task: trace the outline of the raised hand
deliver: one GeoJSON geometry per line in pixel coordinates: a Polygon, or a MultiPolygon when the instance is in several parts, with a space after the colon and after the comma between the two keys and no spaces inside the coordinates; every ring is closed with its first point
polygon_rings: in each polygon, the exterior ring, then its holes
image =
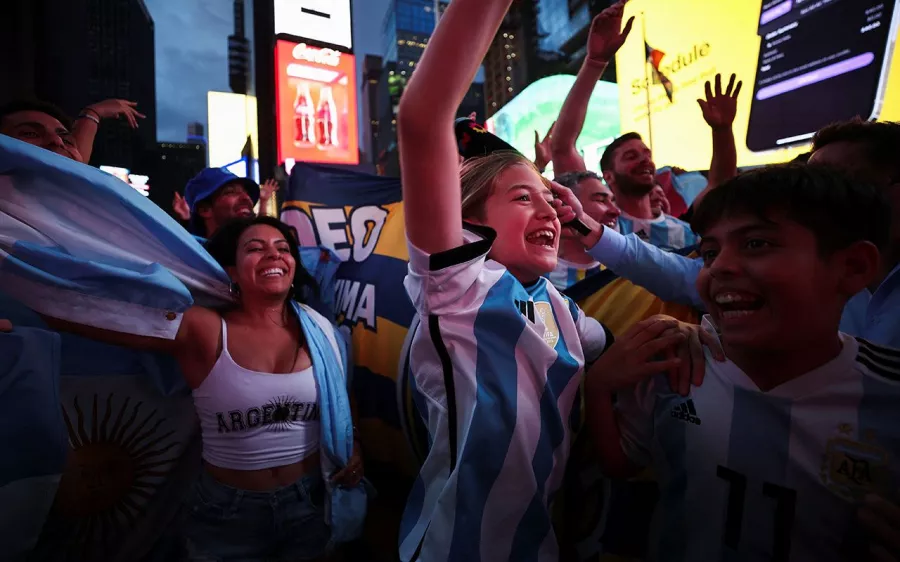
{"type": "Polygon", "coordinates": [[[136,110],[137,102],[119,99],[108,99],[88,106],[86,109],[94,112],[102,119],[107,119],[124,117],[132,128],[138,128],[137,118],[145,118],[146,116],[136,110]]]}
{"type": "Polygon", "coordinates": [[[264,183],[260,185],[260,202],[266,202],[279,190],[280,186],[276,180],[272,179],[267,179],[264,183]]]}
{"type": "Polygon", "coordinates": [[[722,91],[721,74],[717,74],[715,78],[715,93],[708,80],[705,85],[706,100],[701,99],[697,100],[705,120],[712,129],[730,128],[735,118],[738,98],[742,85],[742,81],[738,81],[735,87],[736,74],[732,74],[725,92],[722,91]]]}
{"type": "Polygon", "coordinates": [[[627,0],[622,0],[604,10],[593,19],[587,45],[587,58],[592,61],[606,63],[612,58],[624,43],[632,28],[634,17],[630,18],[622,30],[622,21],[624,9],[627,0]]]}
{"type": "Polygon", "coordinates": [[[185,222],[189,221],[191,217],[190,212],[190,208],[181,194],[176,191],[173,196],[172,206],[174,214],[180,219],[185,222]]]}
{"type": "Polygon", "coordinates": [[[617,339],[592,366],[587,378],[588,383],[607,392],[611,392],[630,387],[651,376],[678,368],[682,361],[679,357],[670,357],[664,360],[656,360],[656,356],[682,344],[686,339],[685,334],[678,330],[679,323],[676,319],[662,315],[656,315],[633,325],[625,334],[617,339]]]}
{"type": "Polygon", "coordinates": [[[549,129],[547,133],[541,141],[539,132],[535,130],[535,159],[534,163],[539,170],[543,171],[552,158],[551,147],[551,141],[556,122],[554,122],[549,129]]]}

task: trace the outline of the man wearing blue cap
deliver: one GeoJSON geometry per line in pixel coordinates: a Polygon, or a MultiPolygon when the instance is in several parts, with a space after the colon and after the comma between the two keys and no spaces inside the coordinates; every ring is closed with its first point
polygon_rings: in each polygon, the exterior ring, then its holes
{"type": "Polygon", "coordinates": [[[190,228],[194,235],[208,238],[222,225],[234,218],[254,216],[253,208],[260,198],[260,186],[252,180],[240,177],[222,168],[206,168],[188,182],[185,188],[185,199],[190,211],[190,228]]]}

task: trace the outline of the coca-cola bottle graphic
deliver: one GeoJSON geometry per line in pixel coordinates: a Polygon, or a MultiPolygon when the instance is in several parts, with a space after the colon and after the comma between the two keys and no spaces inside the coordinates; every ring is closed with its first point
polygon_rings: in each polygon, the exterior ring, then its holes
{"type": "Polygon", "coordinates": [[[316,140],[315,125],[315,110],[310,92],[309,85],[305,83],[302,83],[297,86],[297,93],[294,104],[295,139],[293,143],[297,146],[315,144],[316,140]]]}
{"type": "Polygon", "coordinates": [[[318,146],[321,149],[339,146],[337,115],[335,103],[333,97],[333,92],[331,86],[323,86],[320,93],[320,97],[316,113],[316,134],[318,146]]]}

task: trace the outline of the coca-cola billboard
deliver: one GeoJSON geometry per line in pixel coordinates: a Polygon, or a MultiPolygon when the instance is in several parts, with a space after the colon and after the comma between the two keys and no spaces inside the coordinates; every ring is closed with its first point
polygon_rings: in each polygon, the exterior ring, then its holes
{"type": "Polygon", "coordinates": [[[334,50],[279,39],[276,43],[276,101],[278,152],[279,163],[289,160],[318,163],[359,164],[355,62],[353,55],[334,50]]]}

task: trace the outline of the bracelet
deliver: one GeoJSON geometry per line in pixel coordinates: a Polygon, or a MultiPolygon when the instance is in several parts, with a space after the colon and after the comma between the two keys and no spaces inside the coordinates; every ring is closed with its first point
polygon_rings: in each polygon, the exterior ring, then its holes
{"type": "Polygon", "coordinates": [[[100,124],[100,120],[96,117],[87,113],[82,113],[78,115],[77,119],[86,119],[90,120],[94,122],[99,126],[100,124]]]}
{"type": "Polygon", "coordinates": [[[90,107],[87,107],[82,110],[81,114],[83,114],[87,112],[89,112],[93,113],[96,118],[99,119],[101,118],[100,114],[95,110],[90,107]]]}

